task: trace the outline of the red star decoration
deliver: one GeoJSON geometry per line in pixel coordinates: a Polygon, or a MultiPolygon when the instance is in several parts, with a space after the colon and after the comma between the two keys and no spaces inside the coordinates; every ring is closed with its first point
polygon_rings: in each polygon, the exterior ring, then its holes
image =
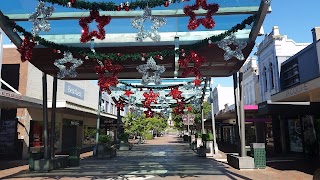
{"type": "Polygon", "coordinates": [[[99,74],[98,84],[100,87],[102,91],[106,91],[110,94],[111,93],[110,88],[112,86],[116,86],[118,83],[118,79],[116,75],[120,72],[122,71],[123,67],[120,65],[113,65],[111,60],[106,60],[104,65],[102,66],[96,66],[95,69],[97,74],[99,74]],[[111,77],[107,77],[105,73],[106,73],[107,70],[109,73],[113,73],[111,77]]]}
{"type": "Polygon", "coordinates": [[[144,111],[144,112],[146,116],[146,118],[152,118],[154,115],[154,111],[150,110],[152,109],[150,108],[149,107],[147,111],[144,111]]]}
{"type": "Polygon", "coordinates": [[[171,90],[169,94],[167,95],[172,96],[173,99],[181,99],[182,98],[181,94],[183,93],[177,89],[179,88],[177,87],[173,88],[171,88],[171,90]]]}
{"type": "Polygon", "coordinates": [[[121,98],[120,97],[118,101],[114,98],[112,98],[115,103],[115,107],[116,106],[118,110],[123,111],[124,111],[125,101],[121,98]]]}
{"type": "Polygon", "coordinates": [[[20,51],[21,56],[21,60],[22,62],[29,61],[31,60],[32,56],[32,51],[35,45],[35,43],[31,41],[30,40],[28,36],[25,36],[23,41],[21,45],[18,49],[19,53],[20,51]]]}
{"type": "Polygon", "coordinates": [[[201,80],[197,78],[193,81],[193,82],[195,86],[200,86],[201,82],[201,80]]]}
{"type": "Polygon", "coordinates": [[[177,99],[177,107],[175,107],[173,111],[175,113],[173,114],[180,115],[178,114],[182,114],[185,112],[183,112],[185,107],[184,106],[184,102],[182,101],[179,102],[177,99]]]}
{"type": "Polygon", "coordinates": [[[188,112],[191,112],[192,111],[192,107],[190,106],[187,108],[188,112]]]}
{"type": "Polygon", "coordinates": [[[111,17],[109,16],[100,16],[98,11],[94,10],[93,10],[91,11],[90,12],[90,16],[88,17],[80,18],[79,23],[79,24],[82,28],[82,34],[80,40],[83,43],[90,41],[93,37],[97,37],[96,38],[101,40],[105,39],[105,33],[104,26],[105,26],[110,23],[111,19],[111,17]],[[89,32],[89,28],[88,23],[90,23],[94,20],[98,23],[97,27],[99,31],[94,30],[94,31],[89,32]]]}
{"type": "Polygon", "coordinates": [[[143,103],[144,107],[145,107],[149,108],[152,102],[156,104],[158,102],[156,101],[158,96],[159,96],[159,93],[154,93],[152,90],[152,88],[148,93],[146,92],[143,93],[144,98],[145,96],[145,101],[143,101],[143,103]]]}
{"type": "Polygon", "coordinates": [[[199,69],[200,68],[202,64],[206,62],[205,58],[203,56],[199,56],[195,51],[190,51],[183,59],[179,59],[178,63],[179,63],[180,66],[184,68],[182,75],[184,77],[188,76],[191,72],[195,77],[199,78],[202,77],[201,73],[199,69]],[[191,60],[194,64],[194,67],[190,68],[188,65],[188,64],[191,60]]]}
{"type": "Polygon", "coordinates": [[[190,17],[188,24],[188,29],[190,30],[194,30],[198,28],[201,23],[205,28],[210,29],[211,29],[215,26],[215,22],[212,17],[212,15],[216,13],[219,9],[219,5],[214,3],[212,4],[207,4],[206,0],[196,0],[196,2],[194,5],[190,6],[188,5],[184,7],[184,12],[187,16],[191,16],[190,17]],[[208,10],[206,15],[205,18],[202,18],[196,19],[196,15],[193,11],[197,10],[201,7],[200,6],[205,10],[208,10]]]}
{"type": "Polygon", "coordinates": [[[124,96],[125,95],[128,97],[130,97],[131,94],[135,94],[130,90],[125,90],[124,96]]]}

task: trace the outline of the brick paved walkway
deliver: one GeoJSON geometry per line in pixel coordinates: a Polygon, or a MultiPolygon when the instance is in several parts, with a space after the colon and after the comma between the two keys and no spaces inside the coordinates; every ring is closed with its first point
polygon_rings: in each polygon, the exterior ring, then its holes
{"type": "Polygon", "coordinates": [[[28,171],[28,166],[21,166],[0,171],[0,179],[16,179],[23,180],[34,179],[38,180],[43,179],[68,179],[72,180],[98,179],[102,180],[107,179],[143,180],[147,179],[152,180],[173,180],[177,179],[192,180],[212,180],[210,179],[219,180],[233,180],[237,179],[248,180],[254,179],[261,180],[284,180],[288,179],[293,180],[312,180],[312,175],[295,170],[280,170],[269,167],[259,170],[237,170],[229,166],[221,159],[222,163],[211,158],[200,158],[190,149],[188,144],[182,143],[180,139],[175,136],[169,136],[161,137],[148,141],[144,144],[134,146],[132,151],[118,151],[117,157],[110,159],[102,160],[98,160],[92,157],[92,152],[86,153],[81,155],[82,158],[80,167],[75,167],[58,170],[55,170],[49,173],[37,173],[28,171]]]}

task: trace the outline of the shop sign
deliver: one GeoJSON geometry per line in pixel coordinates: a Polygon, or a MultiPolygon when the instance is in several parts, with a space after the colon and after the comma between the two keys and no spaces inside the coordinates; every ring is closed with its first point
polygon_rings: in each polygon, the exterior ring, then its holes
{"type": "Polygon", "coordinates": [[[305,84],[301,84],[292,88],[287,90],[286,93],[285,97],[289,97],[292,96],[308,91],[308,87],[307,83],[303,83],[305,84]]]}
{"type": "Polygon", "coordinates": [[[64,125],[67,126],[82,126],[83,125],[83,121],[75,120],[71,120],[65,119],[64,121],[64,125]]]}
{"type": "Polygon", "coordinates": [[[72,84],[67,82],[65,82],[64,94],[66,94],[73,97],[83,100],[84,100],[84,89],[83,89],[72,84]]]}
{"type": "Polygon", "coordinates": [[[22,99],[22,96],[21,95],[10,91],[4,90],[0,90],[0,96],[9,97],[9,98],[18,99],[22,99]]]}

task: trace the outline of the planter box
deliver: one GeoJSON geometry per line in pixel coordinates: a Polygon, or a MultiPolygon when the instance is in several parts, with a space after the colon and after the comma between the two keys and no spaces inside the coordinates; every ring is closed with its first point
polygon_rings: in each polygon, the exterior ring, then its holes
{"type": "Polygon", "coordinates": [[[116,152],[117,150],[116,148],[111,146],[110,148],[109,145],[103,144],[98,144],[97,151],[97,158],[100,159],[111,158],[116,156],[116,152]]]}
{"type": "Polygon", "coordinates": [[[129,143],[120,142],[119,149],[121,151],[125,150],[129,150],[130,148],[129,147],[129,143]]]}
{"type": "Polygon", "coordinates": [[[197,147],[198,149],[202,144],[202,138],[198,138],[196,139],[197,147]]]}

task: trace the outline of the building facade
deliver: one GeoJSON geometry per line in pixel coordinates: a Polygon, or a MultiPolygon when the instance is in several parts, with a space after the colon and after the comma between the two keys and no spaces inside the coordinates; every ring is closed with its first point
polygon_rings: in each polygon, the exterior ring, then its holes
{"type": "Polygon", "coordinates": [[[213,98],[214,114],[216,114],[221,110],[225,109],[225,106],[230,106],[228,105],[234,104],[234,91],[233,87],[222,87],[219,83],[213,90],[212,95],[213,93],[213,98]]]}
{"type": "Polygon", "coordinates": [[[249,57],[240,70],[242,73],[243,71],[243,80],[244,100],[244,104],[247,105],[251,105],[256,104],[260,101],[260,97],[256,92],[257,88],[259,88],[258,80],[259,76],[259,72],[257,62],[256,57],[249,57]]]}
{"type": "Polygon", "coordinates": [[[256,55],[257,57],[259,70],[260,90],[261,102],[263,102],[271,99],[271,95],[279,92],[281,88],[280,85],[280,66],[282,62],[283,62],[310,44],[308,43],[297,43],[290,39],[285,35],[281,35],[280,31],[278,26],[274,26],[270,34],[266,35],[260,44],[258,44],[256,55]]]}
{"type": "Polygon", "coordinates": [[[287,106],[288,111],[278,112],[278,114],[281,119],[278,126],[284,126],[281,130],[279,135],[281,150],[285,152],[293,152],[304,153],[312,156],[319,155],[320,145],[320,115],[319,111],[320,105],[320,33],[320,27],[313,29],[313,43],[281,64],[281,72],[280,79],[281,91],[275,95],[271,96],[271,100],[277,102],[285,102],[289,103],[300,102],[300,107],[297,111],[300,113],[294,113],[293,109],[287,106]]]}
{"type": "MultiPolygon", "coordinates": [[[[57,93],[57,102],[55,132],[55,147],[57,153],[62,152],[74,147],[89,148],[95,146],[95,133],[96,129],[99,89],[98,85],[91,81],[72,81],[58,80],[57,93]]],[[[22,158],[28,158],[30,151],[35,151],[42,148],[44,139],[43,134],[43,126],[42,103],[43,96],[42,89],[42,72],[30,63],[26,62],[22,63],[20,59],[20,55],[15,46],[5,46],[3,50],[2,77],[5,81],[25,97],[31,98],[41,103],[36,107],[31,107],[9,108],[1,110],[1,121],[17,120],[17,141],[21,142],[22,158]]],[[[49,123],[49,131],[51,131],[51,113],[53,85],[53,77],[48,75],[47,76],[48,117],[49,123]]],[[[109,111],[101,113],[101,119],[110,120],[112,123],[116,118],[115,113],[109,111]]]]}

